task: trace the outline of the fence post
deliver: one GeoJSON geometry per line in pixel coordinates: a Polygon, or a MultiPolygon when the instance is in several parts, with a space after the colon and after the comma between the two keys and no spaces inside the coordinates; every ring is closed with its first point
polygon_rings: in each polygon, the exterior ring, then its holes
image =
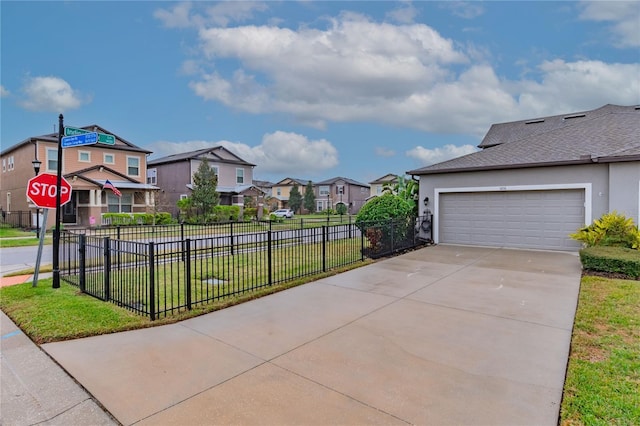
{"type": "Polygon", "coordinates": [[[79,237],[79,287],[81,292],[85,294],[86,288],[86,234],[80,234],[79,237]]]}
{"type": "Polygon", "coordinates": [[[364,252],[365,246],[364,242],[365,236],[364,226],[362,227],[360,231],[361,250],[361,261],[364,261],[365,259],[364,252]]]}
{"type": "Polygon", "coordinates": [[[322,228],[322,271],[326,273],[326,250],[327,230],[327,226],[323,225],[322,228]]]}
{"type": "Polygon", "coordinates": [[[272,270],[272,232],[270,229],[267,233],[267,246],[268,268],[268,284],[270,287],[273,283],[272,270]]]}
{"type": "Polygon", "coordinates": [[[390,223],[390,227],[391,249],[391,253],[395,252],[395,240],[394,236],[395,230],[394,223],[395,225],[395,220],[391,219],[390,223]]]}
{"type": "Polygon", "coordinates": [[[155,288],[155,256],[154,243],[152,240],[149,244],[149,304],[149,308],[150,320],[153,321],[156,319],[155,288]]]}
{"type": "Polygon", "coordinates": [[[230,249],[231,255],[234,255],[234,241],[233,226],[233,222],[230,222],[230,249]]]}
{"type": "Polygon", "coordinates": [[[186,299],[187,309],[190,310],[192,309],[192,300],[191,277],[191,239],[186,239],[185,242],[186,250],[186,254],[185,267],[186,269],[185,274],[185,278],[186,284],[185,282],[186,292],[186,299]]]}
{"type": "Polygon", "coordinates": [[[111,258],[110,241],[109,237],[103,237],[104,244],[104,248],[103,246],[104,252],[104,297],[105,302],[110,300],[110,290],[111,258]]]}

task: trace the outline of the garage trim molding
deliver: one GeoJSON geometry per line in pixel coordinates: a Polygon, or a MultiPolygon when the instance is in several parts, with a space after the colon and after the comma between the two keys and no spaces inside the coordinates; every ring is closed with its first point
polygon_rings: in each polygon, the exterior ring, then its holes
{"type": "Polygon", "coordinates": [[[585,224],[590,224],[592,220],[592,183],[571,183],[569,184],[524,185],[502,186],[470,187],[444,188],[434,188],[434,194],[433,231],[433,239],[435,243],[439,243],[439,214],[440,194],[445,193],[482,192],[498,192],[521,191],[550,190],[581,189],[585,190],[585,224]]]}

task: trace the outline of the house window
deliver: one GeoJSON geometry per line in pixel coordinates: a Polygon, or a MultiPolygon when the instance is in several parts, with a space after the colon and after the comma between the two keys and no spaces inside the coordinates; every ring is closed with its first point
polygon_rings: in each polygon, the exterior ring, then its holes
{"type": "Polygon", "coordinates": [[[78,161],[81,162],[90,162],[90,152],[88,151],[78,151],[78,161]]]}
{"type": "Polygon", "coordinates": [[[325,208],[325,203],[327,203],[323,200],[318,200],[316,204],[316,211],[318,212],[322,212],[325,208]]]}
{"type": "Polygon", "coordinates": [[[9,192],[8,191],[6,195],[6,199],[7,211],[10,212],[11,210],[11,193],[9,192]]]}
{"type": "Polygon", "coordinates": [[[3,173],[6,172],[6,159],[2,159],[2,171],[3,173]]]}
{"type": "Polygon", "coordinates": [[[188,195],[186,194],[180,194],[180,200],[182,200],[188,198],[188,195]]]}
{"type": "Polygon", "coordinates": [[[215,175],[218,176],[219,172],[218,171],[218,166],[211,166],[211,168],[215,175]]]}
{"type": "Polygon", "coordinates": [[[119,197],[112,193],[108,191],[107,196],[108,211],[111,213],[128,213],[132,212],[132,194],[123,193],[121,197],[119,197]]]}
{"type": "Polygon", "coordinates": [[[127,157],[127,174],[130,176],[139,176],[140,172],[140,159],[137,157],[127,157]]]}
{"type": "Polygon", "coordinates": [[[277,188],[277,195],[279,196],[283,195],[280,193],[282,192],[281,188],[277,188]]]}
{"type": "Polygon", "coordinates": [[[57,159],[57,149],[53,148],[47,148],[46,151],[46,163],[47,171],[57,172],[57,168],[58,164],[57,159]]]}
{"type": "Polygon", "coordinates": [[[157,169],[153,168],[155,169],[148,169],[147,172],[147,183],[150,184],[155,185],[157,182],[157,169]]]}
{"type": "Polygon", "coordinates": [[[103,154],[103,163],[106,164],[114,164],[115,162],[114,155],[112,154],[105,154],[107,153],[103,154]]]}
{"type": "Polygon", "coordinates": [[[330,189],[328,185],[324,185],[319,187],[319,195],[322,196],[328,196],[330,192],[330,189]]]}
{"type": "Polygon", "coordinates": [[[240,168],[237,168],[236,171],[236,183],[239,184],[243,184],[244,182],[244,169],[240,168]]]}
{"type": "Polygon", "coordinates": [[[14,170],[14,157],[12,156],[11,155],[8,159],[8,171],[10,171],[14,170]]]}
{"type": "Polygon", "coordinates": [[[336,194],[344,194],[344,186],[342,185],[337,185],[336,188],[336,194]]]}
{"type": "Polygon", "coordinates": [[[382,185],[377,185],[376,188],[376,194],[380,195],[382,192],[382,185]]]}

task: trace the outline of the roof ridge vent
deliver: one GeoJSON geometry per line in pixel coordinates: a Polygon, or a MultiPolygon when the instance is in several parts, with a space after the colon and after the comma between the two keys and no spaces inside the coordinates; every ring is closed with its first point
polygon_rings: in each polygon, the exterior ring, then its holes
{"type": "Polygon", "coordinates": [[[584,117],[587,115],[584,113],[578,113],[580,114],[575,114],[566,116],[562,119],[565,120],[576,118],[584,117]]]}
{"type": "Polygon", "coordinates": [[[540,123],[545,121],[545,119],[533,119],[535,120],[530,120],[525,122],[525,124],[531,124],[540,123]]]}

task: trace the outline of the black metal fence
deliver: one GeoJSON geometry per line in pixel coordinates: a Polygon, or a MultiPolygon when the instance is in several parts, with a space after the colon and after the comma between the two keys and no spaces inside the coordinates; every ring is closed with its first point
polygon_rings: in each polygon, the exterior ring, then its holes
{"type": "MultiPolygon", "coordinates": [[[[200,305],[251,292],[277,284],[328,271],[373,257],[386,256],[430,241],[419,226],[430,218],[409,218],[404,220],[372,224],[347,223],[342,225],[296,226],[286,229],[273,229],[272,224],[233,224],[225,234],[215,227],[186,228],[190,225],[175,227],[182,233],[180,238],[175,238],[176,230],[148,235],[149,230],[127,233],[127,237],[135,240],[116,239],[110,234],[101,236],[88,233],[65,231],[60,234],[60,275],[63,280],[78,287],[83,292],[147,316],[152,320],[194,308],[200,305]]],[[[119,237],[124,237],[122,228],[119,237]]]]}
{"type": "Polygon", "coordinates": [[[14,228],[28,229],[35,228],[35,223],[34,219],[35,215],[35,210],[31,211],[9,211],[9,212],[2,210],[0,217],[0,222],[14,228]]]}

